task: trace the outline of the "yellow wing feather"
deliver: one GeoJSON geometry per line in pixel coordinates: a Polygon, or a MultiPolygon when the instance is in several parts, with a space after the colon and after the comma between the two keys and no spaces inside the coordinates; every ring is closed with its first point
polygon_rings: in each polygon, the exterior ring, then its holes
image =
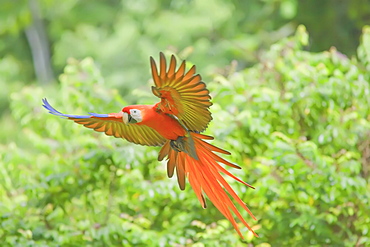
{"type": "Polygon", "coordinates": [[[188,130],[201,132],[205,130],[208,124],[212,119],[209,108],[212,104],[210,101],[211,98],[204,82],[199,74],[195,74],[196,70],[196,66],[192,66],[185,74],[185,61],[183,61],[176,72],[176,59],[172,54],[169,65],[167,70],[166,60],[162,52],[160,53],[159,72],[158,72],[156,63],[152,57],[150,59],[152,74],[155,85],[152,88],[153,93],[162,100],[158,105],[158,107],[162,112],[176,116],[188,129],[188,130]]]}
{"type": "Polygon", "coordinates": [[[86,118],[73,118],[69,117],[68,119],[70,119],[79,124],[83,125],[88,128],[93,129],[99,132],[105,132],[106,135],[125,139],[128,141],[136,144],[152,146],[162,146],[166,140],[157,132],[151,128],[146,126],[132,124],[126,125],[122,122],[112,118],[98,118],[94,117],[86,118]]]}
{"type": "Polygon", "coordinates": [[[88,113],[91,115],[80,115],[64,114],[58,111],[53,107],[49,103],[46,99],[43,99],[43,107],[48,110],[50,114],[69,119],[88,128],[92,129],[98,132],[103,132],[107,135],[125,139],[136,144],[154,146],[161,146],[165,143],[166,139],[160,135],[157,131],[149,127],[142,125],[137,125],[133,124],[127,125],[123,123],[122,116],[122,112],[116,113],[104,114],[88,113]]]}

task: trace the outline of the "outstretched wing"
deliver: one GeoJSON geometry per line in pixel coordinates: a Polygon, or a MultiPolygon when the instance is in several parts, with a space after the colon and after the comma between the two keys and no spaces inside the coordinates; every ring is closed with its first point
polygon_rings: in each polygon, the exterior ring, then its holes
{"type": "Polygon", "coordinates": [[[79,124],[83,125],[88,128],[94,129],[95,131],[102,132],[109,136],[113,136],[117,138],[122,138],[134,143],[142,145],[155,146],[162,146],[166,140],[156,131],[149,127],[142,125],[129,124],[129,125],[124,124],[122,118],[122,113],[101,114],[89,113],[91,115],[76,115],[64,114],[58,111],[51,106],[46,99],[43,99],[43,107],[47,109],[51,114],[67,118],[79,124]]]}
{"type": "Polygon", "coordinates": [[[154,94],[161,99],[157,107],[164,113],[176,116],[185,126],[188,130],[201,132],[205,130],[208,124],[212,119],[209,108],[212,104],[210,101],[211,98],[204,82],[202,82],[200,74],[195,74],[196,69],[194,65],[185,74],[185,62],[184,60],[176,71],[176,59],[172,54],[169,66],[167,71],[166,60],[163,53],[160,53],[159,74],[158,73],[157,66],[152,56],[150,59],[152,74],[155,85],[151,88],[154,94]]]}

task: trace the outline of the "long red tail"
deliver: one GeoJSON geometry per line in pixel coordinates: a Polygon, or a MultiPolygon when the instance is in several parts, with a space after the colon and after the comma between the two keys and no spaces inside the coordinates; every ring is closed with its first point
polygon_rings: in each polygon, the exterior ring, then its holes
{"type": "Polygon", "coordinates": [[[232,211],[240,221],[257,237],[258,236],[244,219],[228,195],[229,194],[239,205],[245,209],[255,221],[255,217],[246,205],[229,185],[220,173],[225,174],[242,183],[252,188],[253,187],[233,175],[220,165],[219,162],[232,167],[240,168],[215,154],[215,152],[226,154],[230,154],[229,152],[216,147],[203,140],[212,140],[213,137],[191,132],[190,134],[196,150],[199,159],[195,159],[185,152],[178,152],[171,148],[169,141],[164,145],[159,154],[159,160],[161,160],[166,156],[168,156],[167,168],[168,176],[173,177],[175,167],[179,184],[181,189],[185,189],[185,177],[187,176],[189,182],[197,196],[203,208],[207,207],[202,193],[206,194],[211,201],[216,207],[232,224],[239,235],[243,238],[239,228],[232,214],[232,211]]]}

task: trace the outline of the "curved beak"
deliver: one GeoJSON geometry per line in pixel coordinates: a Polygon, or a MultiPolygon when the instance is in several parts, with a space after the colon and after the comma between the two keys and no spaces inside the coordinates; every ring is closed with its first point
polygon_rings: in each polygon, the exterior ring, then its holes
{"type": "Polygon", "coordinates": [[[126,125],[129,123],[131,117],[128,113],[124,112],[123,113],[122,119],[123,121],[126,125]]]}

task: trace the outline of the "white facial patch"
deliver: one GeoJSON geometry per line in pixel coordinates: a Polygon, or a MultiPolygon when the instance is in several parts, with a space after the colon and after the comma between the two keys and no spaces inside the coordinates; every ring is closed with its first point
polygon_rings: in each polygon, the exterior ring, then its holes
{"type": "Polygon", "coordinates": [[[136,109],[130,109],[130,113],[131,117],[137,121],[138,123],[142,121],[142,118],[141,111],[136,109]]]}

